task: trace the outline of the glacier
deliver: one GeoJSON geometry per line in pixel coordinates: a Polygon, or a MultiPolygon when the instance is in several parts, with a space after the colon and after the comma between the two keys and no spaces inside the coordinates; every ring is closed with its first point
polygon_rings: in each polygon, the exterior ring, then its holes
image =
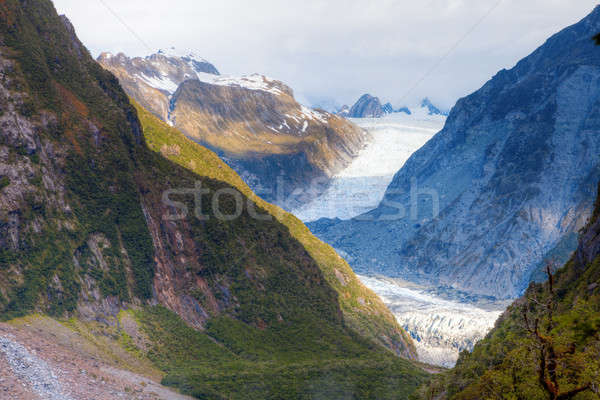
{"type": "Polygon", "coordinates": [[[359,279],[370,289],[377,293],[396,318],[398,322],[412,337],[416,346],[419,360],[426,363],[450,368],[454,366],[460,352],[464,350],[471,351],[476,343],[483,338],[493,327],[495,322],[508,305],[509,301],[499,302],[480,300],[473,302],[467,302],[440,296],[436,294],[437,288],[430,288],[398,279],[394,279],[381,276],[369,276],[359,275],[359,279]]]}
{"type": "Polygon", "coordinates": [[[305,222],[315,221],[321,218],[330,218],[349,219],[375,208],[381,201],[394,175],[404,164],[408,158],[442,128],[446,118],[441,115],[430,115],[427,108],[423,107],[411,108],[411,116],[404,113],[393,113],[381,118],[355,118],[349,120],[369,132],[372,138],[348,167],[336,174],[327,190],[309,202],[293,210],[292,213],[305,222]]]}
{"type": "Polygon", "coordinates": [[[501,70],[475,92],[458,100],[450,113],[443,129],[412,155],[394,177],[381,204],[376,208],[351,220],[321,219],[307,224],[320,239],[345,252],[356,272],[381,274],[417,282],[449,287],[473,295],[512,299],[521,296],[532,280],[543,278],[543,263],[554,259],[560,265],[568,260],[577,245],[576,236],[591,215],[596,197],[596,186],[600,176],[600,53],[592,38],[600,29],[600,6],[588,17],[554,35],[541,46],[510,69],[501,70]]]}

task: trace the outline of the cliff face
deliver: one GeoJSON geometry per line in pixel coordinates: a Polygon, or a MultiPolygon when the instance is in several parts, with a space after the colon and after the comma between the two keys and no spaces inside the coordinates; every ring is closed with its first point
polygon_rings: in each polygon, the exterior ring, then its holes
{"type": "Polygon", "coordinates": [[[347,254],[357,269],[446,285],[465,292],[502,298],[515,298],[523,292],[531,279],[539,276],[539,265],[546,255],[558,256],[563,263],[575,246],[574,237],[590,214],[593,202],[595,183],[600,175],[598,156],[600,149],[600,54],[590,38],[600,29],[600,9],[596,9],[590,16],[550,38],[545,44],[510,70],[501,71],[478,91],[458,101],[448,118],[444,129],[412,156],[394,178],[381,205],[370,213],[351,221],[321,221],[310,226],[322,238],[347,254]]]}
{"type": "Polygon", "coordinates": [[[166,57],[160,54],[131,60],[122,54],[115,56],[104,54],[97,60],[117,76],[128,94],[161,119],[179,128],[189,137],[215,151],[249,183],[251,187],[268,200],[290,208],[311,198],[326,186],[329,178],[345,167],[363,146],[368,137],[366,133],[348,121],[323,111],[309,109],[296,102],[291,89],[283,83],[257,74],[240,77],[219,76],[215,68],[205,63],[202,70],[188,58],[166,57]],[[300,188],[301,195],[290,196],[300,188]]]}

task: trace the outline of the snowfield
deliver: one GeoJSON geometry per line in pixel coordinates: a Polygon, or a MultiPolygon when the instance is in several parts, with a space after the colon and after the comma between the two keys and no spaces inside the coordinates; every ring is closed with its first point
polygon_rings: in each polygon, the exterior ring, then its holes
{"type": "Polygon", "coordinates": [[[395,113],[382,118],[372,118],[350,119],[357,125],[368,131],[372,135],[373,139],[350,165],[336,176],[327,191],[307,204],[291,212],[306,223],[322,218],[332,218],[349,219],[372,209],[376,207],[382,199],[386,189],[396,172],[401,168],[412,153],[422,146],[436,133],[441,130],[445,121],[445,117],[437,115],[428,115],[427,108],[417,108],[412,110],[412,116],[404,113],[395,113]]]}

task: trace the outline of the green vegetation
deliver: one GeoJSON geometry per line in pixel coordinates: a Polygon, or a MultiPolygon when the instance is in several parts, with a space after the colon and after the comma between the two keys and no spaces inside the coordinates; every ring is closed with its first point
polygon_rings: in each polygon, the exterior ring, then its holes
{"type": "Polygon", "coordinates": [[[152,243],[141,208],[135,177],[136,165],[131,146],[140,140],[135,134],[135,113],[114,77],[95,63],[84,48],[71,37],[49,1],[40,0],[25,3],[9,0],[0,3],[0,30],[4,54],[14,60],[16,66],[9,71],[10,89],[25,94],[20,113],[27,118],[49,109],[57,116],[57,121],[40,132],[42,139],[54,141],[58,148],[71,149],[64,161],[65,196],[75,213],[47,206],[47,194],[40,178],[42,169],[38,152],[29,155],[23,147],[16,147],[14,157],[29,158],[37,174],[30,182],[38,190],[29,194],[20,211],[22,221],[19,248],[15,250],[0,249],[2,260],[11,264],[14,271],[23,271],[23,278],[14,278],[0,284],[4,286],[10,300],[0,318],[7,319],[25,314],[39,308],[56,315],[74,310],[80,291],[80,277],[73,256],[77,249],[84,248],[91,235],[101,233],[108,238],[114,261],[121,258],[121,249],[127,253],[127,261],[115,262],[98,276],[103,293],[117,296],[124,300],[129,298],[125,264],[129,264],[132,271],[132,292],[139,298],[150,298],[154,267],[152,243]],[[96,138],[89,134],[94,124],[105,142],[105,148],[99,148],[96,138]],[[42,216],[41,231],[26,229],[27,223],[42,216]],[[64,229],[66,222],[71,229],[64,229]]]}
{"type": "Polygon", "coordinates": [[[316,398],[339,399],[405,399],[425,377],[425,372],[420,372],[408,362],[397,358],[384,350],[369,350],[367,345],[333,329],[323,330],[315,320],[314,325],[287,323],[283,326],[265,330],[254,328],[228,317],[221,317],[211,320],[205,333],[189,328],[174,314],[161,307],[156,307],[135,312],[137,319],[150,340],[154,345],[147,355],[167,374],[163,379],[164,384],[178,387],[184,392],[198,398],[217,399],[311,399],[316,398]]]}
{"type": "MultiPolygon", "coordinates": [[[[368,340],[388,334],[392,346],[405,351],[412,344],[389,318],[393,318],[376,297],[360,284],[346,263],[328,246],[318,241],[299,220],[254,195],[241,179],[212,152],[198,145],[136,105],[146,141],[150,148],[204,177],[201,184],[213,192],[222,186],[218,181],[228,182],[255,202],[257,213],[275,215],[277,220],[265,221],[249,217],[246,207],[238,219],[230,222],[193,219],[189,220],[201,253],[200,266],[188,265],[188,270],[222,288],[210,294],[193,287],[188,293],[208,310],[211,295],[224,302],[228,316],[218,313],[207,321],[205,333],[188,328],[177,316],[162,308],[149,309],[137,314],[147,334],[157,346],[149,355],[167,375],[164,381],[200,398],[313,398],[322,395],[333,398],[405,398],[427,375],[412,364],[393,355],[368,340]],[[339,313],[333,304],[340,304],[347,327],[340,327],[339,313]],[[318,282],[323,278],[335,291],[324,290],[318,282]],[[197,348],[198,353],[190,352],[189,348],[197,348]],[[309,279],[300,277],[308,273],[309,279]]],[[[211,215],[209,198],[202,198],[202,214],[211,215]]],[[[191,210],[193,205],[188,198],[177,198],[191,210]]],[[[232,204],[221,204],[224,212],[231,212],[232,204]]],[[[183,187],[193,186],[193,182],[187,182],[183,187]]]]}
{"type": "Polygon", "coordinates": [[[4,176],[0,177],[0,190],[1,190],[6,187],[10,185],[10,180],[7,176],[4,176]]]}

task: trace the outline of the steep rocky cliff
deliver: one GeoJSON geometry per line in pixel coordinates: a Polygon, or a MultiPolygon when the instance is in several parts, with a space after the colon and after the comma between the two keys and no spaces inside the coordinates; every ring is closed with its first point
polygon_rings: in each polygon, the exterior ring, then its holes
{"type": "Polygon", "coordinates": [[[523,293],[532,278],[538,279],[540,263],[548,254],[564,262],[576,243],[573,238],[589,216],[593,205],[595,183],[600,175],[600,53],[590,38],[600,29],[600,7],[591,15],[552,37],[542,46],[511,69],[501,71],[475,93],[458,101],[452,110],[443,129],[409,159],[390,184],[384,200],[378,208],[351,221],[320,221],[310,226],[320,237],[347,254],[348,258],[359,271],[369,271],[447,286],[473,294],[493,296],[499,298],[514,298],[523,293]]]}
{"type": "Polygon", "coordinates": [[[257,74],[239,77],[221,76],[212,65],[192,57],[183,58],[160,52],[149,57],[130,59],[122,54],[115,56],[104,52],[97,60],[117,76],[129,95],[161,119],[179,128],[189,137],[215,151],[249,183],[251,187],[265,198],[289,209],[309,199],[326,187],[330,177],[347,165],[369,138],[365,132],[342,118],[321,110],[313,110],[297,103],[290,88],[281,82],[257,74]]]}
{"type": "Polygon", "coordinates": [[[83,335],[78,323],[90,324],[85,337],[99,344],[106,337],[141,362],[152,364],[164,374],[163,382],[201,398],[293,398],[316,389],[314,380],[330,378],[360,397],[398,398],[388,386],[409,394],[424,374],[382,346],[409,357],[414,353],[411,343],[376,296],[361,285],[346,263],[327,246],[315,239],[298,220],[257,198],[217,156],[162,124],[140,108],[144,125],[115,77],[92,59],[66,18],[58,16],[49,0],[22,1],[8,0],[0,2],[0,263],[0,319],[5,320],[37,312],[59,318],[72,317],[64,326],[83,335]],[[387,381],[373,379],[373,371],[387,369],[387,381]],[[186,208],[190,212],[186,218],[178,218],[186,208]],[[201,183],[203,192],[192,190],[201,183]]]}

